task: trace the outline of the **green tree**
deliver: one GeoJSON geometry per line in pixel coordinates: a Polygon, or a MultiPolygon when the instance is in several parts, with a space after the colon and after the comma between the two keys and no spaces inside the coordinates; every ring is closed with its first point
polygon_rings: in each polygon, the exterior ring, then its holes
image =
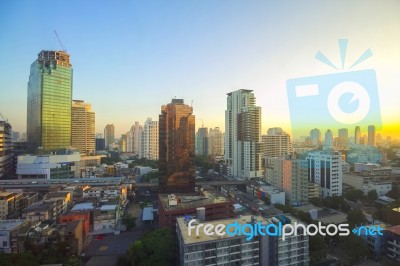
{"type": "Polygon", "coordinates": [[[322,235],[317,234],[317,235],[309,237],[309,244],[310,256],[311,264],[313,264],[320,261],[322,259],[327,255],[327,251],[326,244],[322,235]]]}
{"type": "Polygon", "coordinates": [[[84,265],[82,261],[79,257],[71,257],[66,260],[66,262],[62,265],[65,266],[82,266],[84,265]]]}
{"type": "MultiPolygon", "coordinates": [[[[130,261],[130,265],[175,265],[177,261],[176,260],[176,236],[174,231],[170,228],[163,228],[151,232],[143,236],[138,240],[129,246],[127,254],[128,260],[130,261]]],[[[123,262],[121,258],[121,263],[123,262]]]]}
{"type": "Polygon", "coordinates": [[[367,197],[371,202],[375,201],[378,197],[377,191],[375,189],[370,191],[369,191],[367,195],[367,197]]]}
{"type": "Polygon", "coordinates": [[[349,211],[347,217],[349,224],[351,228],[356,226],[358,225],[365,224],[367,220],[364,214],[360,209],[356,209],[356,210],[349,211]]]}
{"type": "Polygon", "coordinates": [[[264,195],[263,200],[266,205],[270,205],[271,203],[270,198],[266,196],[265,197],[264,195]]]}
{"type": "Polygon", "coordinates": [[[369,250],[367,246],[362,239],[362,238],[353,234],[348,235],[350,236],[345,236],[339,237],[339,247],[345,252],[346,256],[351,264],[352,265],[356,264],[360,259],[362,257],[368,256],[369,254],[369,250]]]}
{"type": "Polygon", "coordinates": [[[37,266],[41,265],[38,260],[32,253],[28,252],[21,252],[23,253],[13,254],[6,254],[0,253],[0,265],[3,266],[37,266]]]}
{"type": "Polygon", "coordinates": [[[351,189],[345,193],[344,197],[349,200],[355,202],[358,200],[359,200],[363,199],[364,195],[363,191],[359,189],[351,189]]]}

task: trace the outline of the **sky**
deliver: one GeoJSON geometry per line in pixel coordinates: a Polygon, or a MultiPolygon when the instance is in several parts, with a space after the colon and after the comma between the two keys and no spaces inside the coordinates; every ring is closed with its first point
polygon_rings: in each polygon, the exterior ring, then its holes
{"type": "MultiPolygon", "coordinates": [[[[291,120],[286,83],[288,79],[337,73],[349,71],[348,67],[368,48],[374,55],[351,70],[375,69],[378,93],[382,120],[381,134],[400,137],[400,26],[400,1],[393,0],[315,1],[228,0],[136,1],[9,1],[0,2],[0,112],[12,125],[14,131],[26,132],[27,84],[31,65],[41,50],[62,50],[54,33],[55,29],[71,58],[73,69],[73,99],[79,99],[92,104],[92,108],[96,115],[96,132],[102,132],[106,124],[114,123],[117,137],[128,131],[135,121],[142,123],[149,117],[157,121],[161,105],[169,103],[172,98],[183,98],[188,105],[192,104],[196,118],[196,126],[217,127],[224,129],[224,123],[227,93],[240,89],[254,90],[257,105],[262,107],[262,134],[270,127],[280,127],[291,133],[291,120]],[[338,43],[339,39],[348,39],[345,69],[334,69],[315,59],[316,52],[320,51],[335,64],[342,66],[338,43]]],[[[326,107],[321,99],[321,109],[326,107]]]]}

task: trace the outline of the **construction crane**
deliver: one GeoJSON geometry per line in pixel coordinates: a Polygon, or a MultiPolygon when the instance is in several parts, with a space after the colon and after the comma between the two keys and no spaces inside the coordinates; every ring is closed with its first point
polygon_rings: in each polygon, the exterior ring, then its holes
{"type": "Polygon", "coordinates": [[[67,52],[66,48],[65,48],[60,39],[55,29],[54,31],[55,35],[60,45],[63,50],[63,52],[67,52]]]}
{"type": "Polygon", "coordinates": [[[8,122],[8,118],[7,120],[0,112],[0,117],[4,120],[2,121],[8,122]]]}

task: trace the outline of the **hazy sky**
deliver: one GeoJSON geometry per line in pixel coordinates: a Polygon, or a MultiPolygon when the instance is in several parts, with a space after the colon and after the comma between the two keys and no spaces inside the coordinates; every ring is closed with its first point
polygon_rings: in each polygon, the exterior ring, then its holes
{"type": "Polygon", "coordinates": [[[258,103],[262,108],[264,135],[269,127],[279,126],[290,132],[290,119],[286,89],[286,80],[296,77],[310,76],[338,72],[315,59],[316,52],[321,51],[335,64],[340,65],[340,55],[337,41],[342,38],[349,39],[346,62],[348,67],[369,47],[374,55],[352,70],[376,69],[382,115],[384,135],[400,131],[400,1],[395,0],[357,1],[268,1],[200,0],[164,1],[69,1],[0,1],[0,112],[8,118],[15,131],[26,131],[27,84],[30,64],[34,61],[41,50],[62,50],[53,32],[55,28],[72,59],[73,71],[73,98],[91,103],[96,115],[96,132],[102,132],[107,123],[114,123],[117,135],[126,132],[135,121],[142,123],[149,117],[157,120],[161,105],[169,103],[173,97],[182,98],[189,104],[193,103],[197,127],[204,121],[204,126],[224,128],[224,111],[226,107],[226,93],[239,89],[253,89],[258,103]]]}

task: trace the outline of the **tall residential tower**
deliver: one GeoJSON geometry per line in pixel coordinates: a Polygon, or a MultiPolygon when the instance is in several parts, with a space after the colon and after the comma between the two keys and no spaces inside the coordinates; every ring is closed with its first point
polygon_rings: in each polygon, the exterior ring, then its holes
{"type": "Polygon", "coordinates": [[[31,64],[28,86],[27,115],[27,146],[28,152],[35,153],[40,150],[45,151],[54,151],[67,148],[71,146],[71,115],[72,93],[72,68],[69,58],[69,54],[62,51],[43,51],[38,54],[38,58],[31,64]]]}
{"type": "Polygon", "coordinates": [[[95,113],[91,109],[91,104],[90,104],[80,100],[74,100],[72,103],[72,147],[79,149],[81,155],[95,155],[95,113]]]}
{"type": "Polygon", "coordinates": [[[261,107],[255,105],[255,97],[251,90],[242,89],[227,94],[227,109],[225,112],[225,161],[228,166],[228,175],[234,177],[244,179],[248,179],[262,176],[262,168],[261,164],[262,156],[261,131],[261,107]]]}

